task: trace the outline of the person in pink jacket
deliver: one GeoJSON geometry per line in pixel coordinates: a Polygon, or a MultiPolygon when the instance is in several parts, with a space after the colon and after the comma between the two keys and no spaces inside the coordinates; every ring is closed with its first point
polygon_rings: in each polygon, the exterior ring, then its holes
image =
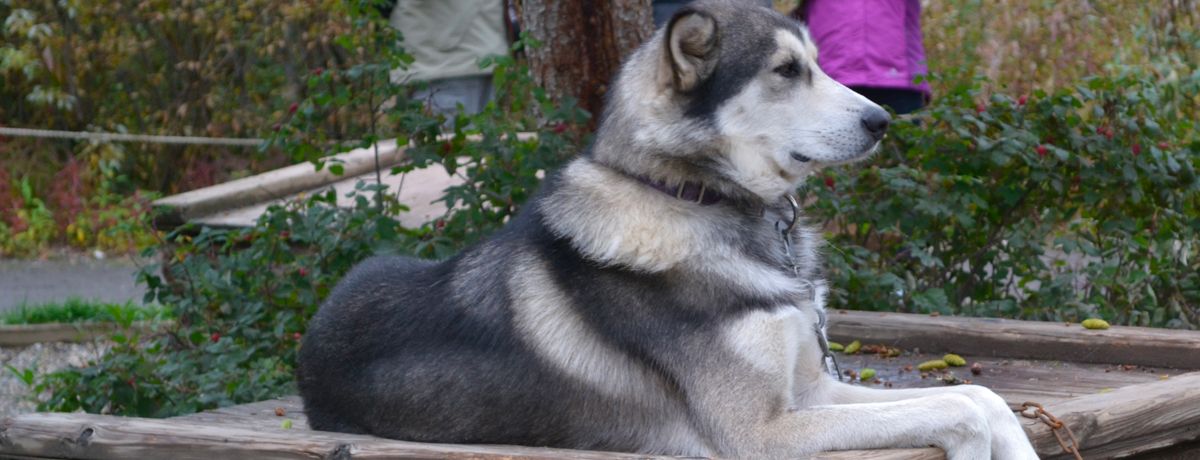
{"type": "Polygon", "coordinates": [[[897,113],[909,113],[922,107],[930,100],[931,92],[927,82],[914,83],[914,79],[927,73],[920,21],[920,0],[806,0],[792,13],[793,17],[805,22],[818,48],[818,63],[826,74],[877,103],[891,107],[897,113]]]}

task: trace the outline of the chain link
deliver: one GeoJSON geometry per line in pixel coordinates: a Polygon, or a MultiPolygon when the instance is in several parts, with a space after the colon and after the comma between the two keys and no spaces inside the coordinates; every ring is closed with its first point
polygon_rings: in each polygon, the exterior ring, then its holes
{"type": "Polygon", "coordinates": [[[1041,404],[1034,402],[1025,402],[1017,406],[1012,407],[1012,410],[1023,417],[1040,421],[1044,424],[1048,426],[1065,453],[1073,455],[1076,460],[1084,460],[1079,450],[1079,445],[1077,440],[1067,424],[1045,410],[1041,404]]]}

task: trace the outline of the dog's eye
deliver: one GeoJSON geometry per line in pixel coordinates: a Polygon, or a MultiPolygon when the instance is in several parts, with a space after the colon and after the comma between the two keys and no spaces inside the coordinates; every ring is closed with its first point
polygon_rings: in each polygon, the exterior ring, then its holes
{"type": "Polygon", "coordinates": [[[788,79],[799,77],[801,73],[801,67],[797,61],[792,60],[773,69],[774,72],[788,79]]]}

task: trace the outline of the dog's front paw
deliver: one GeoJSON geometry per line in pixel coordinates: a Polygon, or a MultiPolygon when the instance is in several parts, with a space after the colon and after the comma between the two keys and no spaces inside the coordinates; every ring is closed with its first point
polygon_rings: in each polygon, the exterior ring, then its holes
{"type": "Polygon", "coordinates": [[[992,459],[1000,460],[1016,460],[1039,459],[1017,417],[1001,397],[986,387],[974,385],[964,385],[955,388],[967,396],[980,407],[987,422],[991,438],[992,459]]]}
{"type": "Polygon", "coordinates": [[[943,407],[944,415],[950,419],[958,421],[947,427],[946,431],[937,435],[938,446],[945,450],[948,460],[986,460],[991,458],[992,445],[992,431],[988,418],[987,411],[971,398],[960,394],[951,394],[943,407]]]}

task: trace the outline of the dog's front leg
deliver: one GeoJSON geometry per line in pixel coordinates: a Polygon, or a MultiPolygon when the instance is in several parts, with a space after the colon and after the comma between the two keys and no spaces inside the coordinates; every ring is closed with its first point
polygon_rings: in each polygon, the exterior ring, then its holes
{"type": "Polygon", "coordinates": [[[782,309],[749,313],[730,324],[716,340],[701,336],[688,349],[694,354],[675,361],[694,364],[680,369],[690,408],[714,447],[726,458],[793,458],[828,450],[937,446],[944,449],[951,460],[992,458],[992,432],[988,411],[968,395],[948,391],[915,399],[857,397],[853,389],[823,374],[822,357],[813,325],[818,324],[819,312],[811,308],[782,309]]]}
{"type": "Polygon", "coordinates": [[[936,446],[945,450],[949,460],[987,460],[992,458],[991,433],[983,410],[969,398],[960,394],[942,394],[917,399],[885,402],[814,406],[798,409],[786,409],[773,413],[756,411],[749,407],[729,408],[730,412],[721,415],[725,442],[719,443],[723,456],[734,458],[795,458],[823,451],[936,446]],[[760,416],[737,420],[738,416],[756,414],[760,416]]]}
{"type": "Polygon", "coordinates": [[[827,394],[833,404],[849,404],[876,403],[894,401],[908,401],[921,402],[935,396],[953,394],[965,396],[981,409],[991,435],[991,448],[994,459],[1036,459],[1037,456],[1018,420],[1002,398],[987,388],[975,385],[964,385],[948,387],[916,389],[874,389],[840,383],[830,383],[827,394]]]}

